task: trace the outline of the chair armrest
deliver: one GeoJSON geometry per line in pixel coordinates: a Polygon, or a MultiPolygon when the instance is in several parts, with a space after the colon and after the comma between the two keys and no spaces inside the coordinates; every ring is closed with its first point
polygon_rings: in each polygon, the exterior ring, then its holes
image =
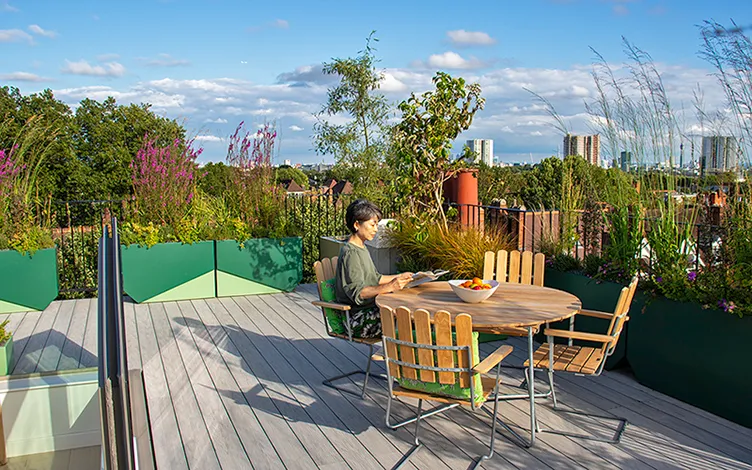
{"type": "Polygon", "coordinates": [[[612,336],[599,334],[588,333],[573,331],[552,329],[547,327],[544,331],[544,335],[563,338],[567,338],[611,344],[614,339],[612,336]]]}
{"type": "Polygon", "coordinates": [[[379,353],[375,353],[371,356],[371,360],[374,361],[381,362],[385,361],[385,356],[379,353]]]}
{"type": "Polygon", "coordinates": [[[336,310],[347,311],[351,309],[351,306],[347,305],[329,302],[319,301],[312,301],[313,305],[324,308],[331,308],[336,310]]]}
{"type": "Polygon", "coordinates": [[[513,351],[513,347],[508,345],[501,346],[495,351],[478,364],[472,369],[473,373],[477,373],[484,374],[488,373],[491,369],[497,365],[506,357],[513,351]]]}
{"type": "Polygon", "coordinates": [[[593,310],[581,309],[576,315],[582,315],[599,318],[609,320],[613,318],[613,313],[602,312],[593,310]]]}

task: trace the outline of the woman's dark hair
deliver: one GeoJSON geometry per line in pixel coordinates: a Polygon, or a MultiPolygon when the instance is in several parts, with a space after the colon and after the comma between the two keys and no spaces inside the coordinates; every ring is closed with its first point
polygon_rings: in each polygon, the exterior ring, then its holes
{"type": "Polygon", "coordinates": [[[380,220],[382,218],[382,214],[380,210],[376,205],[365,199],[357,199],[348,205],[346,212],[346,224],[348,229],[353,233],[357,231],[355,228],[355,222],[363,223],[375,217],[376,217],[380,220]]]}

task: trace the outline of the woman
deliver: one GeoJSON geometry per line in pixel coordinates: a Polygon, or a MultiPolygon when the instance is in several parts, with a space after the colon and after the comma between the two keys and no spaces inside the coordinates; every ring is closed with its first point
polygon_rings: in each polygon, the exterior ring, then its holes
{"type": "Polygon", "coordinates": [[[345,326],[351,332],[353,337],[377,337],[381,335],[381,326],[379,310],[375,303],[375,297],[380,294],[401,290],[412,278],[412,273],[404,273],[396,275],[379,275],[364,242],[372,239],[376,235],[382,214],[376,205],[364,199],[357,199],[349,205],[346,212],[346,223],[351,235],[340,251],[336,269],[336,298],[339,303],[351,305],[350,316],[350,324],[345,326]]]}

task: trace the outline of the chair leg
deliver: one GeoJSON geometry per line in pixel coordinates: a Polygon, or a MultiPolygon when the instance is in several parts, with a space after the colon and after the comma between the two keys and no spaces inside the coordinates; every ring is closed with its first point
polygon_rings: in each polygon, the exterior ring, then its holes
{"type": "MultiPolygon", "coordinates": [[[[417,421],[417,417],[410,418],[394,424],[391,423],[391,416],[390,418],[392,399],[390,395],[387,403],[386,414],[386,425],[389,429],[394,430],[417,421]]],[[[421,414],[421,419],[423,419],[459,406],[458,404],[447,404],[445,405],[440,405],[435,407],[429,411],[421,414]]]]}
{"type": "Polygon", "coordinates": [[[385,376],[370,373],[372,361],[373,349],[373,345],[369,345],[369,351],[367,367],[365,371],[359,370],[354,371],[329,378],[323,381],[322,384],[333,389],[359,397],[364,399],[365,398],[369,376],[380,379],[385,379],[385,376]],[[333,382],[359,374],[364,375],[364,379],[361,393],[357,393],[347,388],[339,386],[333,384],[333,382]]]}
{"type": "MultiPolygon", "coordinates": [[[[493,422],[491,432],[489,452],[487,455],[484,455],[474,461],[473,465],[469,469],[474,470],[483,462],[492,458],[494,454],[494,449],[497,424],[499,420],[498,415],[498,404],[499,402],[498,385],[497,386],[494,400],[493,417],[493,422]]],[[[497,379],[497,383],[498,384],[498,377],[497,379]]]]}
{"type": "Polygon", "coordinates": [[[553,407],[556,412],[572,414],[587,417],[613,421],[616,421],[618,424],[613,438],[605,438],[582,434],[561,431],[550,429],[539,429],[539,432],[544,432],[552,434],[556,434],[574,438],[578,438],[613,444],[618,444],[625,429],[628,423],[627,419],[610,416],[590,414],[573,410],[566,410],[559,408],[555,392],[555,388],[553,380],[553,370],[549,369],[548,373],[549,377],[549,383],[551,394],[553,401],[553,407]]]}
{"type": "Polygon", "coordinates": [[[422,446],[419,440],[419,433],[420,425],[421,421],[424,417],[421,412],[422,412],[422,406],[423,400],[419,398],[418,403],[418,408],[415,420],[416,424],[414,438],[414,443],[410,450],[405,454],[403,456],[391,470],[395,470],[400,469],[403,465],[407,463],[414,453],[419,450],[422,446]]]}

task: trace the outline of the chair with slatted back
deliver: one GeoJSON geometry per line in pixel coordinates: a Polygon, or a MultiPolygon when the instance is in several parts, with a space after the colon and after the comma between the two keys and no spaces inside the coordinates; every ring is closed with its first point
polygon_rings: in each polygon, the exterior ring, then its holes
{"type": "MultiPolygon", "coordinates": [[[[483,280],[496,280],[500,283],[509,283],[542,286],[544,282],[545,262],[545,255],[541,253],[535,253],[528,251],[521,252],[516,250],[509,252],[500,249],[497,253],[490,251],[485,252],[483,271],[483,280]]],[[[528,336],[527,328],[506,328],[498,332],[502,334],[512,336],[528,336]]]]}
{"type": "Polygon", "coordinates": [[[434,313],[433,326],[428,310],[418,309],[413,312],[403,306],[395,311],[388,307],[381,307],[384,357],[388,376],[389,392],[386,413],[386,425],[393,429],[411,422],[416,422],[414,444],[393,469],[405,464],[416,451],[422,447],[419,437],[420,423],[426,417],[461,405],[474,411],[482,408],[485,403],[493,401],[493,418],[489,453],[477,459],[474,463],[473,468],[493,456],[497,422],[506,427],[498,417],[498,389],[500,381],[500,367],[502,360],[512,352],[512,346],[502,346],[484,360],[479,362],[477,333],[473,333],[471,315],[461,313],[455,317],[453,329],[450,314],[444,310],[434,313]],[[397,397],[418,399],[417,417],[397,425],[391,423],[390,417],[392,400],[397,397]],[[426,413],[422,411],[423,400],[439,402],[444,404],[426,413]],[[490,377],[483,376],[495,368],[496,373],[490,377]]]}
{"type": "Polygon", "coordinates": [[[314,268],[320,300],[311,302],[322,309],[324,323],[329,336],[357,343],[367,344],[369,349],[367,366],[365,370],[357,370],[323,380],[323,385],[358,396],[346,387],[336,386],[333,382],[363,373],[364,377],[360,398],[365,398],[369,377],[383,378],[382,376],[371,374],[372,357],[374,350],[374,345],[381,343],[381,338],[365,338],[353,337],[352,332],[349,328],[350,324],[349,317],[351,305],[336,303],[335,286],[335,276],[338,257],[323,259],[314,263],[314,268]]]}
{"type": "MultiPolygon", "coordinates": [[[[576,314],[611,320],[605,334],[597,334],[547,328],[543,331],[548,340],[536,350],[533,356],[534,368],[547,370],[549,381],[549,392],[556,410],[558,406],[553,379],[554,372],[564,372],[584,376],[599,376],[603,370],[606,360],[614,351],[625,323],[629,320],[628,314],[638,283],[638,277],[634,276],[628,286],[622,289],[613,313],[582,309],[576,314]],[[572,339],[596,344],[596,346],[579,346],[571,344],[572,339]],[[563,338],[568,340],[567,344],[554,344],[554,338],[563,338]]],[[[567,433],[551,430],[544,431],[571,436],[613,443],[618,443],[627,424],[627,420],[608,416],[588,416],[619,421],[614,439],[603,439],[585,435],[567,433]]],[[[567,410],[561,410],[569,413],[584,414],[567,410]]],[[[526,361],[526,368],[530,362],[526,361]]]]}

